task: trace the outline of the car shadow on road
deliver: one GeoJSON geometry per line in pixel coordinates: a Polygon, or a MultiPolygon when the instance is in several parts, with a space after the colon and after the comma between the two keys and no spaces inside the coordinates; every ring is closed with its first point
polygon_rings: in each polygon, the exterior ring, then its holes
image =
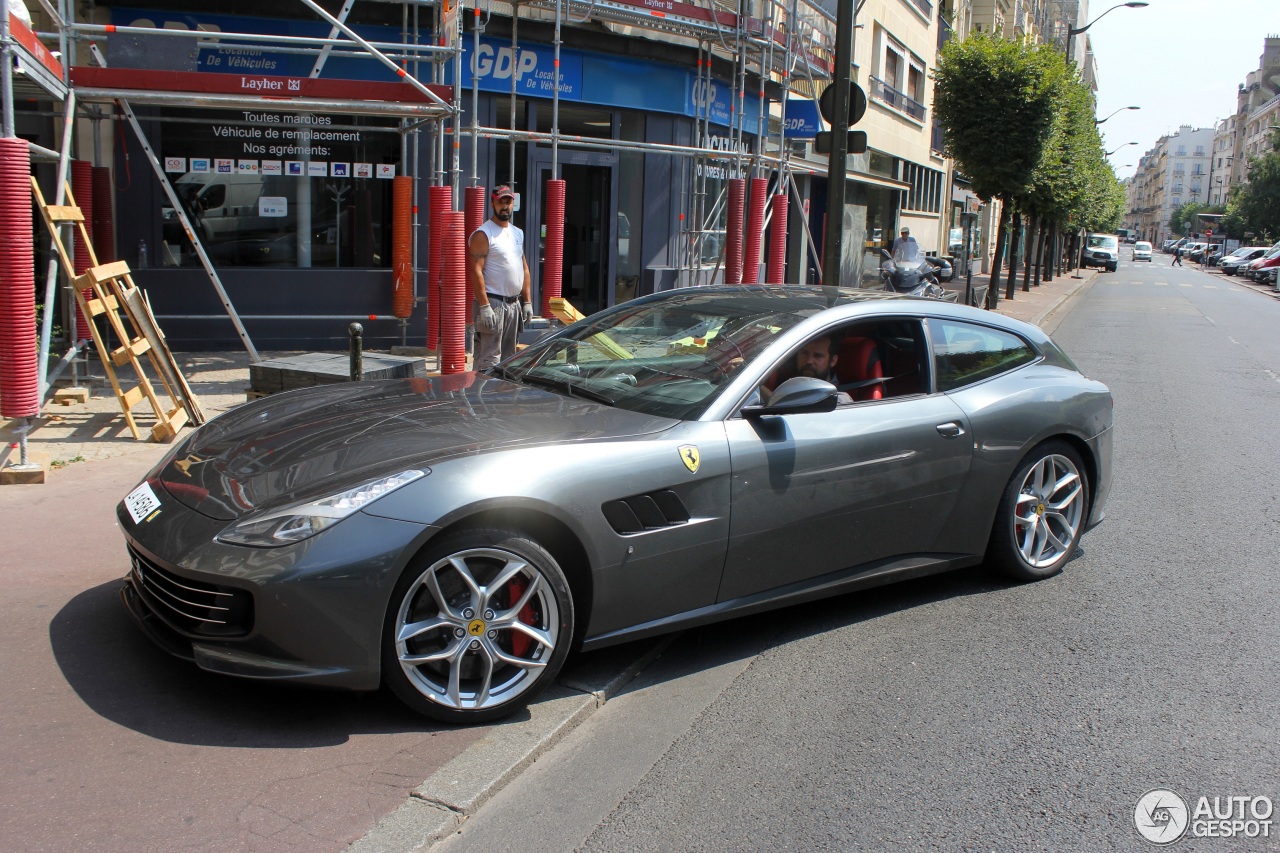
{"type": "MultiPolygon", "coordinates": [[[[809,603],[796,605],[689,630],[681,637],[682,653],[690,661],[666,670],[670,678],[678,678],[697,669],[705,669],[750,658],[787,645],[922,607],[971,596],[989,596],[994,597],[1027,585],[1003,578],[984,564],[940,574],[847,593],[809,603]]],[[[1068,565],[1078,571],[1088,569],[1087,564],[1074,560],[1068,565]]],[[[1054,578],[1040,583],[1054,583],[1054,578]]]]}
{"type": "Polygon", "coordinates": [[[338,745],[359,734],[448,731],[451,727],[436,724],[410,711],[386,692],[354,693],[248,681],[205,672],[191,663],[170,656],[152,644],[132,622],[117,595],[123,580],[90,588],[71,599],[52,619],[48,631],[54,658],[67,683],[88,708],[116,724],[160,740],[184,744],[252,748],[299,748],[338,745]]]}

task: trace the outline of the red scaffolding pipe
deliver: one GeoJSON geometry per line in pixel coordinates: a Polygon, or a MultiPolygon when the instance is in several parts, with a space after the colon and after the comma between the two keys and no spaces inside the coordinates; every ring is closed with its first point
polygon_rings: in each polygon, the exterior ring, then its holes
{"type": "Polygon", "coordinates": [[[467,268],[465,213],[461,211],[449,211],[443,214],[443,233],[441,239],[442,268],[440,353],[440,370],[443,375],[466,372],[465,335],[465,316],[467,268]]]}
{"type": "MultiPolygon", "coordinates": [[[[485,221],[486,189],[481,186],[472,186],[464,189],[465,230],[466,240],[468,245],[472,234],[483,225],[485,221]]],[[[469,279],[467,283],[464,316],[466,323],[470,324],[472,320],[475,295],[472,283],[469,279]]]]}
{"type": "Polygon", "coordinates": [[[35,280],[29,147],[26,140],[18,138],[0,138],[0,416],[7,418],[31,418],[39,415],[39,401],[35,307],[35,280]]]}
{"type": "Polygon", "coordinates": [[[742,280],[743,284],[755,284],[759,282],[759,267],[763,242],[764,220],[768,183],[766,179],[754,177],[748,183],[749,207],[748,205],[742,280]]]}
{"type": "Polygon", "coordinates": [[[728,180],[725,271],[725,284],[740,284],[743,280],[743,225],[745,194],[745,181],[739,177],[728,180]]]}
{"type": "Polygon", "coordinates": [[[427,295],[428,299],[427,330],[427,350],[438,350],[441,324],[440,304],[441,256],[441,244],[444,228],[444,215],[452,211],[452,186],[429,186],[429,223],[427,295]]]}

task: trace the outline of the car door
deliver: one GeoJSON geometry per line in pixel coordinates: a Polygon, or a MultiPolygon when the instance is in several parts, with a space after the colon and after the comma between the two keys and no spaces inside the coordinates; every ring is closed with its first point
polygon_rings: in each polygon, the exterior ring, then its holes
{"type": "Polygon", "coordinates": [[[968,473],[973,451],[966,414],[943,394],[918,393],[872,401],[841,404],[832,412],[730,419],[726,424],[732,468],[730,538],[718,600],[724,601],[815,578],[832,571],[906,555],[948,551],[948,543],[936,541],[968,473]]]}

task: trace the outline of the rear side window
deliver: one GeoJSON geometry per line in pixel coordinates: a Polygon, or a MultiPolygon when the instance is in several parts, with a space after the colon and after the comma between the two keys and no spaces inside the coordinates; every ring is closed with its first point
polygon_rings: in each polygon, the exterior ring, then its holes
{"type": "Polygon", "coordinates": [[[937,390],[941,392],[950,391],[1003,373],[1035,360],[1038,354],[1028,343],[1016,335],[984,326],[951,320],[929,319],[928,326],[934,355],[937,390]]]}

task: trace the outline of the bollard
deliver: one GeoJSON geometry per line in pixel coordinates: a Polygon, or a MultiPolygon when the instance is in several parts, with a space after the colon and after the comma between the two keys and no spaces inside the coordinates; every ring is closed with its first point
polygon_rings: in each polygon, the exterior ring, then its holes
{"type": "Polygon", "coordinates": [[[363,326],[357,322],[352,322],[348,328],[350,340],[349,345],[350,367],[350,381],[361,381],[363,373],[362,358],[362,342],[363,326]]]}

